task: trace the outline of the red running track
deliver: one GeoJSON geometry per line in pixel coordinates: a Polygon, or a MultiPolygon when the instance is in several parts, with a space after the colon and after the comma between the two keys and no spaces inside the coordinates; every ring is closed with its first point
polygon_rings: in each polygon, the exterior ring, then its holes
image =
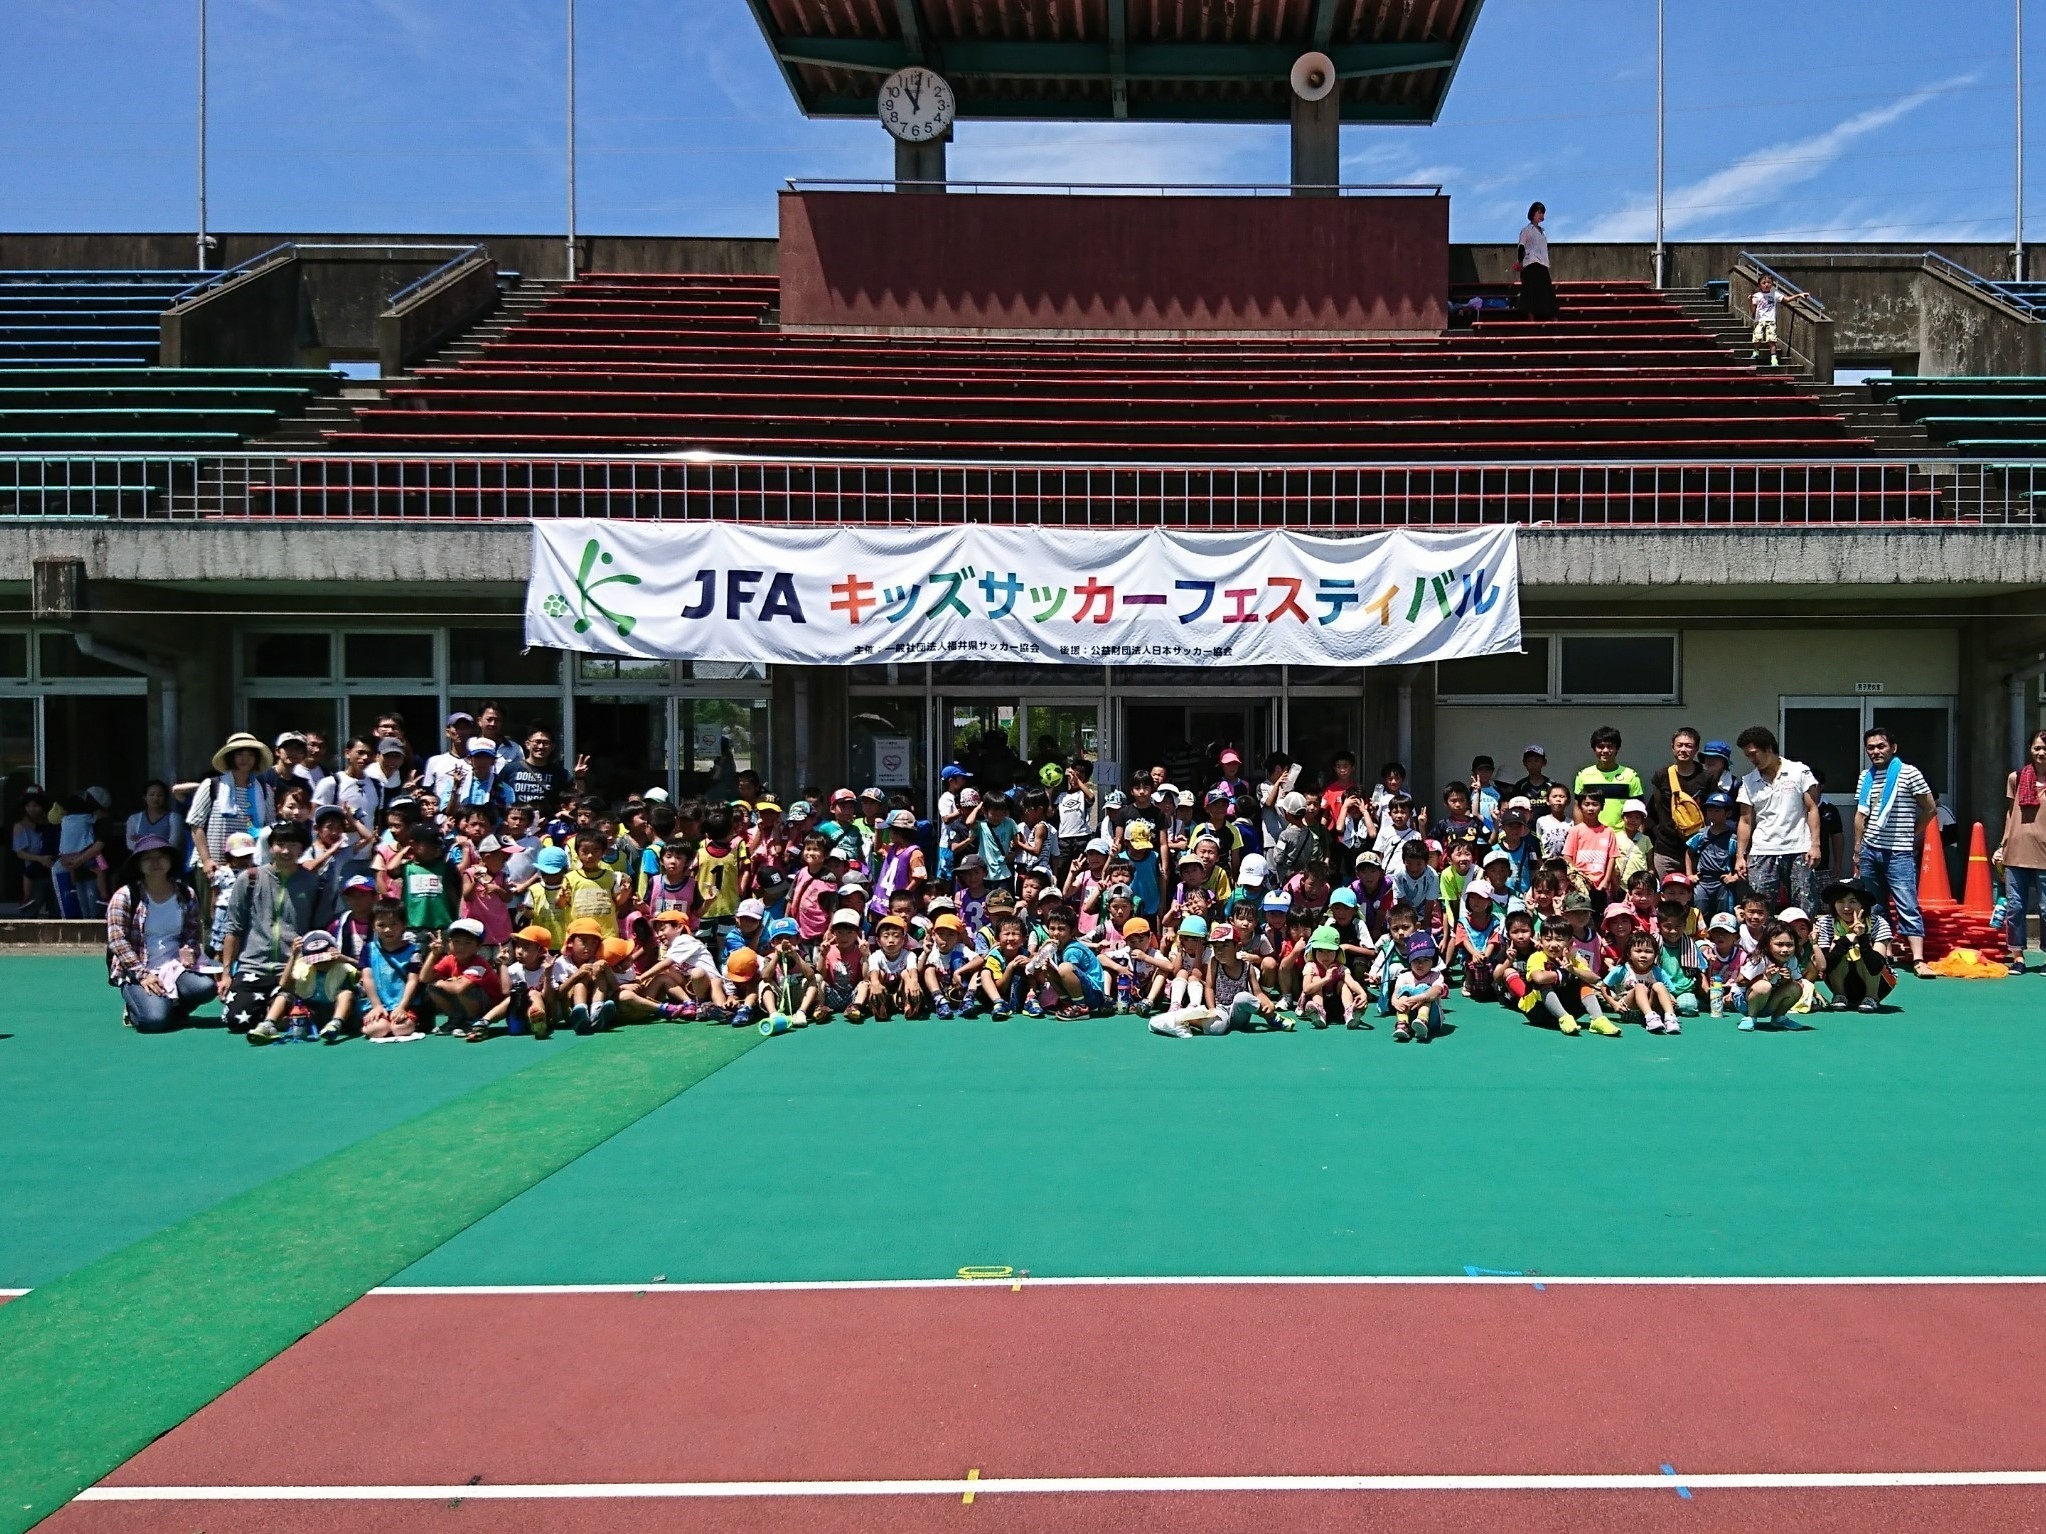
{"type": "MultiPolygon", "coordinates": [[[[108,1486],[358,1485],[856,1480],[1028,1476],[1557,1474],[1919,1471],[2046,1470],[2046,1287],[1420,1286],[1032,1287],[454,1297],[373,1296],[357,1304],[121,1468],[108,1486]]],[[[1839,1491],[1560,1492],[1178,1493],[896,1498],[533,1502],[75,1503],[44,1526],[55,1534],[119,1530],[425,1530],[453,1526],[553,1530],[938,1528],[968,1517],[990,1529],[1601,1529],[2026,1530],[2046,1528],[2046,1487],[1839,1491]]]]}

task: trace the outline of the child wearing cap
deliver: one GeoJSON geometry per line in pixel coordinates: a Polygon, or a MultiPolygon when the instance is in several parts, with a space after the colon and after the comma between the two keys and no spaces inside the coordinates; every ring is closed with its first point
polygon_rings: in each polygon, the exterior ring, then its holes
{"type": "Polygon", "coordinates": [[[1737,835],[1732,823],[1733,795],[1723,789],[1713,789],[1702,799],[1705,826],[1686,840],[1688,872],[1694,881],[1694,904],[1707,919],[1732,908],[1728,885],[1737,856],[1737,835]]]}
{"type": "Polygon", "coordinates": [[[1821,894],[1824,909],[1814,927],[1814,946],[1818,951],[1832,1011],[1854,1009],[1873,1014],[1897,982],[1890,959],[1895,931],[1865,887],[1851,880],[1830,884],[1821,894]]]}
{"type": "Polygon", "coordinates": [[[759,1003],[761,956],[755,948],[747,946],[733,948],[726,956],[723,967],[723,981],[731,1011],[732,1026],[742,1028],[752,1024],[759,1003]]]}
{"type": "Polygon", "coordinates": [[[1161,916],[1163,908],[1161,871],[1154,845],[1154,831],[1150,821],[1132,818],[1124,828],[1125,848],[1130,864],[1129,883],[1136,912],[1155,922],[1161,916]]]}
{"type": "Polygon", "coordinates": [[[548,846],[539,850],[534,857],[535,872],[532,879],[520,891],[526,923],[548,929],[558,950],[564,948],[566,931],[569,920],[566,876],[569,866],[568,853],[560,847],[548,846]]]}
{"type": "Polygon", "coordinates": [[[1637,797],[1625,801],[1622,810],[1622,826],[1618,836],[1620,848],[1616,871],[1617,886],[1624,889],[1637,873],[1653,869],[1653,841],[1646,831],[1648,816],[1646,803],[1637,797]]]}
{"type": "Polygon", "coordinates": [[[1176,940],[1166,955],[1167,967],[1154,976],[1148,999],[1170,1011],[1208,1006],[1210,993],[1207,977],[1207,952],[1208,924],[1204,917],[1188,916],[1179,921],[1176,940]]]}
{"type": "Polygon", "coordinates": [[[1445,977],[1453,975],[1460,964],[1462,971],[1460,993],[1468,998],[1487,1002],[1495,998],[1494,971],[1506,947],[1505,925],[1494,906],[1492,887],[1482,880],[1465,889],[1461,912],[1451,929],[1448,955],[1444,964],[1445,977]]]}
{"type": "Polygon", "coordinates": [[[1681,1033],[1675,999],[1664,980],[1660,965],[1660,944],[1656,935],[1647,931],[1630,931],[1624,945],[1624,958],[1607,972],[1603,986],[1621,1012],[1621,1020],[1640,1022],[1648,1033],[1681,1033]]]}
{"type": "Polygon", "coordinates": [[[601,924],[595,917],[579,917],[567,924],[563,955],[570,971],[558,981],[559,994],[567,1006],[567,1018],[576,1033],[585,1034],[607,1028],[615,1012],[616,982],[610,965],[604,959],[603,951],[606,935],[601,924]]]}
{"type": "Polygon", "coordinates": [[[1332,926],[1316,927],[1306,938],[1301,975],[1299,1010],[1305,1013],[1317,1029],[1339,1026],[1354,1029],[1368,1029],[1371,1025],[1363,1015],[1368,997],[1345,963],[1339,934],[1332,926]]]}
{"type": "Polygon", "coordinates": [[[341,887],[342,910],[327,929],[335,939],[343,956],[360,965],[374,940],[373,912],[377,902],[375,882],[369,875],[357,873],[344,880],[341,887]]]}
{"type": "Polygon", "coordinates": [[[332,935],[323,930],[304,934],[294,942],[278,988],[262,1020],[247,1035],[250,1045],[262,1045],[280,1039],[310,1041],[316,1037],[325,1045],[338,1044],[349,1021],[356,994],[357,966],[342,955],[332,935]],[[277,1025],[289,1018],[287,1029],[280,1031],[277,1025]]]}
{"type": "Polygon", "coordinates": [[[687,914],[671,907],[655,915],[651,924],[661,953],[658,959],[639,973],[631,987],[638,996],[660,1007],[662,1016],[679,1022],[701,1017],[707,1022],[727,1022],[729,999],[718,960],[690,930],[687,914]]]}
{"type": "Polygon", "coordinates": [[[1438,957],[1437,945],[1428,936],[1418,936],[1409,943],[1407,951],[1407,972],[1392,998],[1395,1023],[1393,1036],[1395,1043],[1426,1042],[1443,1024],[1443,1000],[1447,993],[1447,981],[1435,969],[1438,957]]]}
{"type": "Polygon", "coordinates": [[[1120,922],[1112,921],[1101,929],[1103,940],[1097,951],[1102,966],[1113,988],[1115,1009],[1121,1013],[1142,1013],[1147,1010],[1141,996],[1147,976],[1139,971],[1148,964],[1151,927],[1146,919],[1126,914],[1120,922]]]}
{"type": "Polygon", "coordinates": [[[493,951],[509,941],[512,933],[511,892],[504,874],[510,851],[497,835],[487,833],[479,840],[467,844],[461,872],[463,887],[462,914],[482,925],[484,946],[493,951]]]}
{"type": "Polygon", "coordinates": [[[1687,924],[1696,914],[1691,908],[1673,900],[1665,900],[1658,905],[1655,924],[1658,947],[1657,963],[1663,983],[1670,993],[1675,1006],[1675,1018],[1696,1017],[1700,1011],[1700,999],[1704,986],[1703,964],[1699,956],[1698,945],[1687,924]]]}
{"type": "Polygon", "coordinates": [[[548,1039],[557,1016],[559,1004],[555,986],[563,961],[552,954],[552,935],[545,927],[529,926],[513,933],[500,969],[503,998],[484,1015],[480,1026],[486,1029],[493,1022],[504,1021],[508,1033],[530,1033],[535,1039],[548,1039]]]}
{"type": "Polygon", "coordinates": [[[923,976],[926,993],[932,1000],[934,1017],[945,1020],[964,1015],[971,1009],[974,979],[987,961],[967,942],[965,924],[957,914],[946,910],[934,918],[931,925],[930,944],[923,958],[923,976]]]}
{"type": "Polygon", "coordinates": [[[483,925],[471,918],[458,918],[430,943],[425,962],[425,979],[421,999],[426,1009],[439,1015],[431,1030],[437,1034],[460,1033],[468,1042],[479,1042],[488,1036],[481,1019],[502,997],[502,983],[498,971],[482,954],[483,925]]]}
{"type": "Polygon", "coordinates": [[[1728,1009],[1739,1013],[1744,1008],[1745,994],[1739,982],[1740,970],[1747,957],[1740,922],[1732,912],[1722,911],[1713,915],[1707,923],[1705,939],[1699,946],[1698,953],[1705,981],[1710,1015],[1718,1016],[1728,1009]]]}
{"type": "Polygon", "coordinates": [[[791,1027],[804,1027],[821,1008],[823,993],[817,969],[803,951],[796,920],[785,915],[770,922],[766,929],[767,951],[760,962],[759,987],[762,1005],[789,1018],[791,1027]]]}

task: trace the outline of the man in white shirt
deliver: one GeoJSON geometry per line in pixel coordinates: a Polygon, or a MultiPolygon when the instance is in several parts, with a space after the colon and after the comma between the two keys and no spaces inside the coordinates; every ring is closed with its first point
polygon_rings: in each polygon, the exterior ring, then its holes
{"type": "Polygon", "coordinates": [[[1825,860],[1819,822],[1820,788],[1807,765],[1781,757],[1774,732],[1760,725],[1744,730],[1735,742],[1754,769],[1741,778],[1737,796],[1739,819],[1734,875],[1778,909],[1789,904],[1810,911],[1818,907],[1816,871],[1825,860]]]}
{"type": "Polygon", "coordinates": [[[372,748],[366,739],[357,737],[349,740],[344,751],[344,765],[341,772],[325,776],[313,789],[315,806],[338,806],[348,813],[354,835],[363,842],[373,844],[380,826],[385,784],[372,774],[372,748]]]}
{"type": "Polygon", "coordinates": [[[457,780],[464,772],[467,762],[467,741],[476,736],[476,720],[465,710],[455,710],[449,715],[444,728],[445,749],[428,758],[422,772],[422,784],[442,804],[449,803],[457,780]]]}

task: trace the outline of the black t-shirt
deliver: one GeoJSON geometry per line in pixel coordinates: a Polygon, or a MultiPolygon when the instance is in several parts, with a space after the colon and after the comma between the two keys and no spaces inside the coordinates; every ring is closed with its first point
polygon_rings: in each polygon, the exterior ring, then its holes
{"type": "Polygon", "coordinates": [[[573,779],[560,764],[551,762],[543,767],[522,758],[519,765],[502,773],[503,780],[510,786],[514,803],[540,806],[551,812],[573,789],[573,779]]]}
{"type": "Polygon", "coordinates": [[[1673,804],[1669,778],[1671,768],[1677,768],[1677,782],[1682,791],[1701,803],[1712,784],[1702,764],[1695,759],[1687,767],[1671,762],[1651,775],[1647,785],[1650,791],[1648,802],[1648,829],[1655,854],[1683,863],[1689,833],[1676,828],[1673,819],[1673,804]]]}

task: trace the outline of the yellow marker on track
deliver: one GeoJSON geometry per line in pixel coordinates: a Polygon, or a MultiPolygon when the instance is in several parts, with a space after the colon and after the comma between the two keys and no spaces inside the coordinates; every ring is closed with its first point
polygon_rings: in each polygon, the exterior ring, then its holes
{"type": "MultiPolygon", "coordinates": [[[[972,1505],[976,1494],[974,1490],[970,1487],[962,1496],[962,1505],[972,1505]]],[[[966,1479],[969,1483],[978,1482],[980,1472],[976,1466],[968,1470],[966,1479]]]]}
{"type": "Polygon", "coordinates": [[[960,1280],[971,1281],[995,1281],[1011,1279],[1015,1276],[1015,1269],[1008,1265],[981,1265],[979,1266],[963,1266],[957,1270],[957,1276],[960,1280]]]}

